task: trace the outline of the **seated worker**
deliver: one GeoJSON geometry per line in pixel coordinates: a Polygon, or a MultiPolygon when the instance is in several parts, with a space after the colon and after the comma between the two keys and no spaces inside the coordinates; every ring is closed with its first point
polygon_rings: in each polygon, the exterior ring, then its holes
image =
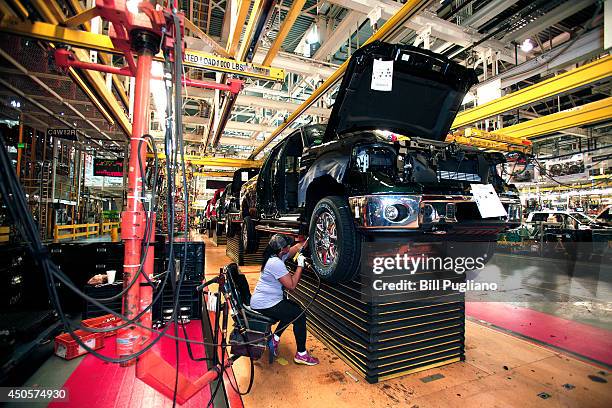
{"type": "Polygon", "coordinates": [[[300,254],[297,260],[298,265],[294,274],[290,274],[283,261],[294,256],[304,245],[300,243],[292,246],[292,238],[279,234],[275,234],[271,238],[264,252],[261,273],[250,302],[250,307],[263,315],[280,320],[276,331],[273,335],[274,356],[278,355],[278,345],[282,334],[288,325],[293,323],[293,329],[297,347],[297,351],[294,357],[295,364],[314,365],[319,363],[318,359],[309,355],[306,350],[306,317],[301,308],[296,302],[284,298],[283,286],[289,290],[295,289],[301,277],[302,270],[304,266],[304,256],[300,254]]]}

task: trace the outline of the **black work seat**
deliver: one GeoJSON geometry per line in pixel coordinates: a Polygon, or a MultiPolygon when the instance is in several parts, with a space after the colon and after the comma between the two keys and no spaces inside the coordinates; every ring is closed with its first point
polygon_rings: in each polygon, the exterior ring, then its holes
{"type": "Polygon", "coordinates": [[[264,315],[254,310],[249,306],[243,304],[243,308],[246,315],[248,319],[256,319],[262,321],[263,321],[269,324],[273,324],[277,322],[279,320],[264,315]]]}

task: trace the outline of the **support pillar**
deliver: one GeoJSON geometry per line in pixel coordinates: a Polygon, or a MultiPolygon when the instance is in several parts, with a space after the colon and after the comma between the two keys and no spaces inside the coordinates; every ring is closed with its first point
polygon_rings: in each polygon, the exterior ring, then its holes
{"type": "MultiPolygon", "coordinates": [[[[148,130],[148,110],[150,102],[150,89],[151,69],[153,57],[158,51],[159,39],[156,35],[147,31],[132,32],[132,47],[138,55],[136,76],[134,92],[134,110],[130,148],[128,172],[127,205],[122,213],[121,222],[121,234],[125,248],[123,282],[125,287],[135,278],[136,282],[123,297],[122,314],[131,320],[152,301],[152,288],[145,285],[146,281],[142,275],[136,277],[140,267],[142,242],[145,238],[147,211],[143,204],[142,189],[142,177],[139,160],[146,172],[146,143],[141,143],[142,137],[148,130]]],[[[135,325],[130,325],[119,331],[117,338],[117,353],[122,357],[136,352],[144,347],[150,337],[150,332],[135,325]]],[[[144,262],[143,272],[150,277],[153,275],[153,247],[149,247],[147,254],[147,258],[144,262]]],[[[141,317],[140,322],[146,326],[151,327],[151,315],[150,311],[141,317]]],[[[154,218],[152,218],[149,234],[154,237],[154,218]]],[[[128,365],[135,364],[136,360],[132,359],[122,365],[128,365]]]]}

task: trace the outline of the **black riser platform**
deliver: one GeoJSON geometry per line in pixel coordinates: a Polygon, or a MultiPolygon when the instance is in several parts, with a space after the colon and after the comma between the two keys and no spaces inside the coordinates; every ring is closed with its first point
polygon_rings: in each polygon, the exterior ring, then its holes
{"type": "MultiPolygon", "coordinates": [[[[413,292],[373,299],[364,288],[367,282],[355,281],[334,285],[322,281],[318,296],[310,306],[307,313],[309,331],[324,343],[368,381],[372,383],[426,369],[463,360],[465,353],[465,316],[464,295],[458,292],[434,293],[413,292]]],[[[289,296],[305,307],[310,304],[317,290],[318,281],[312,272],[307,270],[303,273],[300,284],[289,296]]],[[[436,275],[428,276],[427,279],[464,279],[461,275],[453,274],[448,276],[436,275]]]]}

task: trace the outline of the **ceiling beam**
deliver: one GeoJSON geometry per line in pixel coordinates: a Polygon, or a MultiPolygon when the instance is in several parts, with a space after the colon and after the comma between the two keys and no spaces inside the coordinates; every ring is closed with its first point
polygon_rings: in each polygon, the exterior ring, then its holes
{"type": "Polygon", "coordinates": [[[238,0],[239,5],[237,14],[236,21],[232,26],[231,24],[229,41],[227,45],[226,49],[231,56],[236,55],[242,32],[242,30],[247,18],[251,2],[251,0],[238,0]]]}
{"type": "Polygon", "coordinates": [[[358,28],[368,17],[364,14],[354,10],[349,10],[349,11],[339,24],[335,27],[329,36],[317,50],[313,56],[314,60],[328,60],[328,57],[336,52],[358,28]]]}
{"type": "MultiPolygon", "coordinates": [[[[239,94],[236,103],[237,106],[246,106],[256,108],[266,108],[278,111],[283,111],[292,112],[298,108],[301,105],[298,103],[276,100],[259,97],[239,94]]],[[[311,107],[305,112],[308,114],[325,118],[329,118],[330,114],[330,109],[315,107],[311,107]]]]}
{"type": "Polygon", "coordinates": [[[229,52],[214,40],[205,33],[190,20],[187,18],[185,18],[185,28],[189,29],[195,36],[199,38],[207,44],[213,52],[226,58],[231,58],[232,56],[229,52]]]}
{"type": "Polygon", "coordinates": [[[472,94],[476,94],[477,90],[483,86],[487,86],[494,81],[501,80],[500,88],[505,89],[513,85],[532,77],[538,76],[545,76],[551,73],[557,72],[579,61],[584,61],[597,55],[603,51],[603,28],[599,27],[586,33],[570,44],[566,45],[560,43],[560,47],[567,47],[563,53],[559,53],[559,48],[554,48],[523,63],[513,67],[496,76],[487,79],[472,87],[470,91],[472,94]]]}
{"type": "Polygon", "coordinates": [[[519,1],[517,0],[492,0],[463,21],[461,23],[462,25],[471,27],[477,29],[481,26],[488,22],[492,19],[497,16],[503,11],[507,9],[519,1]]]}
{"type": "Polygon", "coordinates": [[[534,35],[576,13],[593,4],[596,0],[575,0],[562,3],[562,4],[551,10],[543,16],[538,18],[519,29],[504,36],[502,41],[510,43],[509,42],[526,39],[534,35]]]}
{"type": "Polygon", "coordinates": [[[277,55],[284,41],[296,20],[298,18],[306,0],[294,0],[284,19],[275,39],[264,59],[262,64],[266,66],[270,66],[277,55]]]}
{"type": "Polygon", "coordinates": [[[531,138],[557,132],[579,126],[583,126],[596,123],[603,121],[609,121],[612,116],[612,96],[599,101],[593,102],[568,110],[559,112],[534,119],[511,126],[499,129],[491,133],[498,133],[517,138],[531,138]]]}
{"type": "MultiPolygon", "coordinates": [[[[325,81],[310,95],[308,99],[301,104],[270,136],[265,139],[261,145],[252,152],[249,158],[255,158],[277,137],[293,123],[340,80],[344,74],[348,66],[349,60],[347,60],[325,81]]],[[[409,19],[425,8],[428,3],[426,0],[409,0],[369,38],[362,45],[366,45],[374,41],[379,40],[383,41],[394,35],[409,19]]]]}
{"type": "MultiPolygon", "coordinates": [[[[459,26],[449,21],[439,18],[434,14],[423,10],[420,14],[414,16],[404,23],[404,27],[416,32],[430,26],[432,36],[465,47],[471,46],[475,43],[483,39],[484,35],[479,33],[475,30],[465,27],[459,26]]],[[[390,0],[327,0],[330,2],[349,9],[358,11],[366,15],[376,8],[381,8],[381,19],[388,19],[393,15],[402,7],[401,3],[390,0]]],[[[489,48],[494,50],[500,52],[500,58],[510,62],[514,62],[514,48],[508,46],[500,41],[494,40],[486,40],[474,48],[475,51],[484,52],[489,48]]]]}
{"type": "Polygon", "coordinates": [[[612,56],[608,56],[549,79],[545,80],[479,106],[464,111],[458,114],[453,122],[452,127],[454,129],[480,121],[499,114],[579,87],[608,77],[612,75],[612,56]]]}

